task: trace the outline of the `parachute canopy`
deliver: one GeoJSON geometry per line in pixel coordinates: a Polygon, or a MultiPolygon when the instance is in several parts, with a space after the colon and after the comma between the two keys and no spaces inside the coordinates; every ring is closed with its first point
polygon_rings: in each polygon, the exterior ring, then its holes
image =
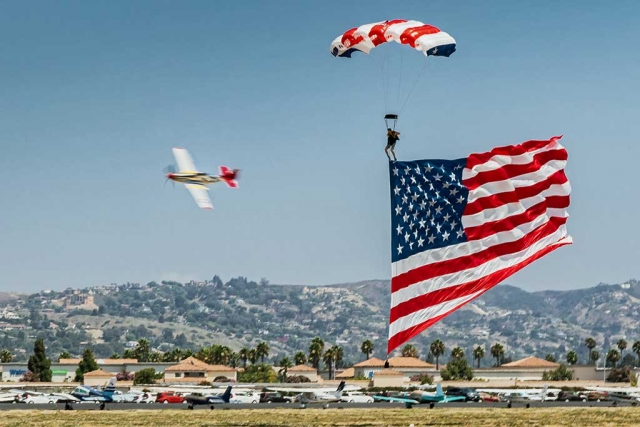
{"type": "Polygon", "coordinates": [[[425,56],[442,56],[449,57],[456,49],[456,40],[447,33],[434,26],[413,20],[395,19],[386,21],[368,24],[353,28],[340,35],[332,42],[330,51],[333,56],[350,58],[353,53],[357,51],[367,54],[377,46],[391,41],[402,44],[423,52],[425,56]]]}

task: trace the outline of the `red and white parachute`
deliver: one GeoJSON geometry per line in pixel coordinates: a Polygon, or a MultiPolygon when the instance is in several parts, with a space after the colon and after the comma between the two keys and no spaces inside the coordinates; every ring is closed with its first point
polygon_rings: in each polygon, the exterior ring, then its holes
{"type": "Polygon", "coordinates": [[[456,41],[452,36],[436,27],[419,21],[400,19],[390,20],[362,25],[348,30],[334,39],[330,47],[330,52],[334,57],[345,58],[351,58],[353,53],[361,52],[367,55],[373,50],[384,46],[388,46],[384,53],[379,55],[380,61],[374,60],[382,72],[382,82],[385,104],[385,121],[388,127],[395,127],[398,115],[406,104],[426,66],[425,62],[420,73],[413,73],[416,81],[407,84],[405,90],[401,90],[403,86],[403,69],[407,68],[406,78],[412,75],[411,69],[412,57],[403,62],[401,47],[397,53],[392,45],[405,45],[417,51],[421,51],[426,57],[433,56],[448,57],[456,51],[456,41]],[[389,120],[393,120],[393,126],[389,125],[389,120]]]}
{"type": "Polygon", "coordinates": [[[413,20],[397,19],[363,25],[349,30],[339,36],[332,42],[330,51],[333,56],[351,58],[352,53],[359,51],[369,55],[370,50],[384,43],[392,41],[401,44],[406,45],[423,52],[425,56],[433,55],[449,57],[456,49],[456,40],[447,33],[434,26],[413,20]]]}

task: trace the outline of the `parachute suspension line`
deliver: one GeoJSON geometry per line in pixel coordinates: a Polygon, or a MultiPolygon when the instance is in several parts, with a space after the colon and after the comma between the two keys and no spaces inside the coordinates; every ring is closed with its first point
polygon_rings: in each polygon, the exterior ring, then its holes
{"type": "Polygon", "coordinates": [[[402,49],[399,50],[400,58],[400,66],[399,73],[398,86],[396,103],[398,103],[399,105],[400,98],[402,78],[403,66],[403,58],[402,49]]]}
{"type": "MultiPolygon", "coordinates": [[[[383,92],[383,97],[384,95],[384,76],[383,65],[376,60],[373,56],[367,55],[367,56],[371,62],[372,61],[381,72],[381,79],[380,84],[381,82],[381,88],[383,92]]],[[[382,107],[383,111],[382,113],[385,115],[386,111],[385,107],[382,107]]]]}
{"type": "Polygon", "coordinates": [[[418,81],[419,81],[425,70],[428,62],[426,57],[425,56],[425,61],[423,66],[418,76],[414,82],[413,85],[407,95],[398,113],[399,114],[401,113],[405,106],[410,96],[414,90],[416,86],[418,81]]]}

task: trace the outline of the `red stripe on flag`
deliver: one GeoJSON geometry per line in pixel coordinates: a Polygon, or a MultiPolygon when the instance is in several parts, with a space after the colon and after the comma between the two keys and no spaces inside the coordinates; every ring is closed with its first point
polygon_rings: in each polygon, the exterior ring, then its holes
{"type": "Polygon", "coordinates": [[[500,193],[478,199],[466,205],[463,216],[476,214],[486,209],[493,209],[506,204],[518,202],[523,199],[535,196],[548,189],[553,185],[567,183],[568,179],[565,174],[564,169],[562,169],[549,176],[546,179],[528,187],[516,187],[513,191],[500,193]]]}
{"type": "MultiPolygon", "coordinates": [[[[449,274],[476,267],[488,261],[502,256],[521,251],[532,245],[539,240],[552,234],[562,225],[565,224],[568,218],[552,217],[546,223],[530,232],[520,239],[512,242],[501,243],[487,248],[479,252],[472,254],[431,264],[421,266],[393,278],[391,285],[392,293],[400,290],[419,282],[425,281],[442,275],[449,274]]],[[[390,311],[393,313],[394,308],[390,311]]]]}
{"type": "Polygon", "coordinates": [[[529,223],[542,214],[548,209],[561,209],[568,208],[570,204],[570,196],[552,196],[531,207],[522,213],[491,222],[486,222],[477,226],[465,228],[465,232],[468,240],[479,240],[497,233],[511,230],[523,224],[529,223]]]}
{"type": "Polygon", "coordinates": [[[490,182],[501,181],[516,177],[521,175],[538,171],[544,165],[550,161],[555,160],[566,161],[568,157],[567,149],[557,149],[542,152],[535,154],[531,162],[526,164],[508,164],[499,168],[479,173],[473,177],[463,180],[462,183],[470,190],[476,189],[486,183],[490,182]]]}
{"type": "MultiPolygon", "coordinates": [[[[556,244],[546,247],[520,263],[506,269],[501,270],[483,278],[474,291],[468,291],[467,294],[472,294],[482,289],[484,293],[502,281],[543,256],[562,246],[569,244],[569,243],[556,244]]],[[[428,320],[422,323],[400,332],[390,337],[388,341],[388,349],[387,354],[390,354],[395,348],[419,334],[426,329],[462,306],[476,299],[475,298],[459,306],[454,308],[448,312],[428,320]]],[[[426,308],[424,305],[417,310],[426,308]]],[[[390,319],[390,324],[394,321],[390,319]]]]}
{"type": "Polygon", "coordinates": [[[548,140],[530,140],[518,145],[498,147],[489,152],[477,154],[473,154],[468,157],[466,167],[470,169],[478,165],[486,162],[496,155],[508,155],[512,156],[524,154],[528,152],[537,150],[546,146],[563,137],[561,136],[555,136],[548,140]]]}

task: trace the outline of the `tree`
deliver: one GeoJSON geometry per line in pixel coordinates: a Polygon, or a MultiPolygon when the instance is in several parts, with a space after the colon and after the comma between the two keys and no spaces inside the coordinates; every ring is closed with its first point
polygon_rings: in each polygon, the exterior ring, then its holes
{"type": "Polygon", "coordinates": [[[90,348],[85,348],[82,359],[79,363],[74,380],[74,381],[78,382],[82,382],[84,379],[84,375],[85,373],[94,371],[100,369],[96,361],[93,353],[90,348]]]}
{"type": "Polygon", "coordinates": [[[597,345],[597,344],[594,338],[590,337],[586,339],[585,340],[585,345],[589,350],[589,359],[590,363],[595,363],[596,359],[593,358],[593,350],[597,345]]]}
{"type": "Polygon", "coordinates": [[[550,371],[544,371],[542,378],[545,381],[568,381],[573,379],[573,371],[568,368],[565,364],[561,364],[559,367],[554,370],[550,371]]]}
{"type": "Polygon", "coordinates": [[[620,360],[620,353],[615,349],[610,349],[606,356],[606,362],[611,364],[611,366],[615,368],[616,367],[616,363],[620,360]]]}
{"type": "Polygon", "coordinates": [[[260,382],[264,382],[273,383],[278,381],[278,377],[276,373],[270,365],[264,364],[252,364],[244,370],[238,374],[238,382],[255,383],[260,382]]]}
{"type": "Polygon", "coordinates": [[[469,381],[473,379],[473,370],[468,364],[465,358],[461,357],[462,358],[453,358],[440,373],[443,380],[447,381],[454,380],[467,380],[469,381]]]}
{"type": "Polygon", "coordinates": [[[592,360],[592,364],[593,362],[595,364],[600,357],[600,353],[599,352],[594,350],[590,354],[592,360]]]}
{"type": "Polygon", "coordinates": [[[12,361],[13,357],[11,353],[7,350],[2,350],[2,351],[0,354],[0,362],[3,363],[9,363],[12,361]]]}
{"type": "Polygon", "coordinates": [[[368,360],[370,358],[371,352],[372,354],[374,348],[374,344],[369,340],[368,339],[364,341],[363,341],[360,348],[361,352],[365,354],[368,360]]]}
{"type": "Polygon", "coordinates": [[[117,353],[113,353],[110,357],[112,359],[119,359],[120,357],[121,356],[117,353]]]}
{"type": "Polygon", "coordinates": [[[279,373],[282,377],[282,382],[286,382],[287,380],[287,373],[289,368],[293,367],[293,363],[292,362],[288,357],[285,357],[280,360],[279,364],[280,368],[279,373]]]}
{"type": "Polygon", "coordinates": [[[269,354],[270,349],[269,345],[265,342],[261,342],[257,345],[256,350],[256,354],[258,358],[260,358],[262,364],[264,364],[264,358],[268,356],[269,354]]]}
{"type": "Polygon", "coordinates": [[[502,356],[504,356],[504,350],[503,346],[499,343],[495,343],[490,349],[490,350],[492,357],[496,358],[496,367],[499,367],[502,356]]]}
{"type": "Polygon", "coordinates": [[[142,369],[136,372],[134,378],[134,385],[144,384],[145,385],[150,384],[154,384],[155,382],[156,373],[154,368],[145,368],[147,369],[142,369]]]}
{"type": "Polygon", "coordinates": [[[477,360],[477,367],[479,370],[480,366],[480,362],[485,356],[485,352],[484,347],[479,346],[474,349],[473,354],[474,360],[477,360]]]}
{"type": "Polygon", "coordinates": [[[51,360],[47,358],[43,339],[36,339],[34,346],[34,354],[28,358],[28,370],[32,372],[36,381],[45,382],[50,382],[52,377],[51,364],[51,360]]]}
{"type": "Polygon", "coordinates": [[[338,360],[342,359],[342,355],[343,351],[342,348],[336,345],[330,348],[324,353],[323,360],[329,369],[329,378],[333,380],[333,369],[335,365],[338,360]]]}
{"type": "Polygon", "coordinates": [[[150,354],[150,346],[148,340],[142,338],[138,340],[138,344],[134,350],[134,355],[136,359],[140,362],[147,362],[150,354]]]}
{"type": "Polygon", "coordinates": [[[435,341],[430,344],[430,350],[431,354],[435,357],[436,361],[436,370],[439,370],[439,357],[443,355],[445,351],[445,346],[443,342],[439,339],[436,339],[435,341]]]}
{"type": "Polygon", "coordinates": [[[307,360],[306,354],[302,351],[298,351],[294,356],[294,361],[296,365],[302,365],[306,364],[307,360]]]}
{"type": "Polygon", "coordinates": [[[638,363],[640,366],[640,340],[639,340],[633,343],[632,350],[638,357],[638,363]]]}
{"type": "Polygon", "coordinates": [[[611,370],[607,378],[607,382],[631,382],[634,375],[630,367],[624,367],[620,368],[615,368],[611,370]]]}
{"type": "Polygon", "coordinates": [[[460,359],[465,357],[465,354],[462,348],[458,346],[451,350],[451,358],[454,359],[460,359]]]}
{"type": "Polygon", "coordinates": [[[578,360],[578,356],[576,352],[572,350],[568,352],[566,356],[566,360],[569,365],[574,365],[576,364],[578,360]]]}
{"type": "Polygon", "coordinates": [[[412,357],[417,358],[418,356],[418,352],[414,345],[408,344],[403,347],[402,352],[402,356],[405,357],[412,357]]]}
{"type": "Polygon", "coordinates": [[[623,356],[623,352],[627,347],[627,341],[623,339],[621,339],[617,341],[617,346],[620,351],[620,358],[624,357],[623,356]]]}
{"type": "Polygon", "coordinates": [[[549,361],[550,362],[554,362],[555,364],[556,360],[556,359],[554,355],[552,354],[547,354],[545,358],[545,360],[549,361]]]}
{"type": "Polygon", "coordinates": [[[315,337],[311,342],[309,348],[309,360],[314,368],[318,369],[320,361],[322,357],[324,348],[324,342],[320,337],[315,337]]]}
{"type": "Polygon", "coordinates": [[[246,369],[247,363],[248,357],[249,359],[249,353],[250,349],[246,347],[243,347],[238,353],[240,360],[242,360],[243,364],[243,368],[246,369]]]}
{"type": "Polygon", "coordinates": [[[61,359],[68,359],[72,358],[71,354],[67,351],[65,350],[61,352],[58,359],[58,363],[60,360],[61,359]]]}
{"type": "Polygon", "coordinates": [[[256,349],[250,349],[248,353],[248,357],[249,361],[253,364],[256,364],[258,357],[256,349]]]}

